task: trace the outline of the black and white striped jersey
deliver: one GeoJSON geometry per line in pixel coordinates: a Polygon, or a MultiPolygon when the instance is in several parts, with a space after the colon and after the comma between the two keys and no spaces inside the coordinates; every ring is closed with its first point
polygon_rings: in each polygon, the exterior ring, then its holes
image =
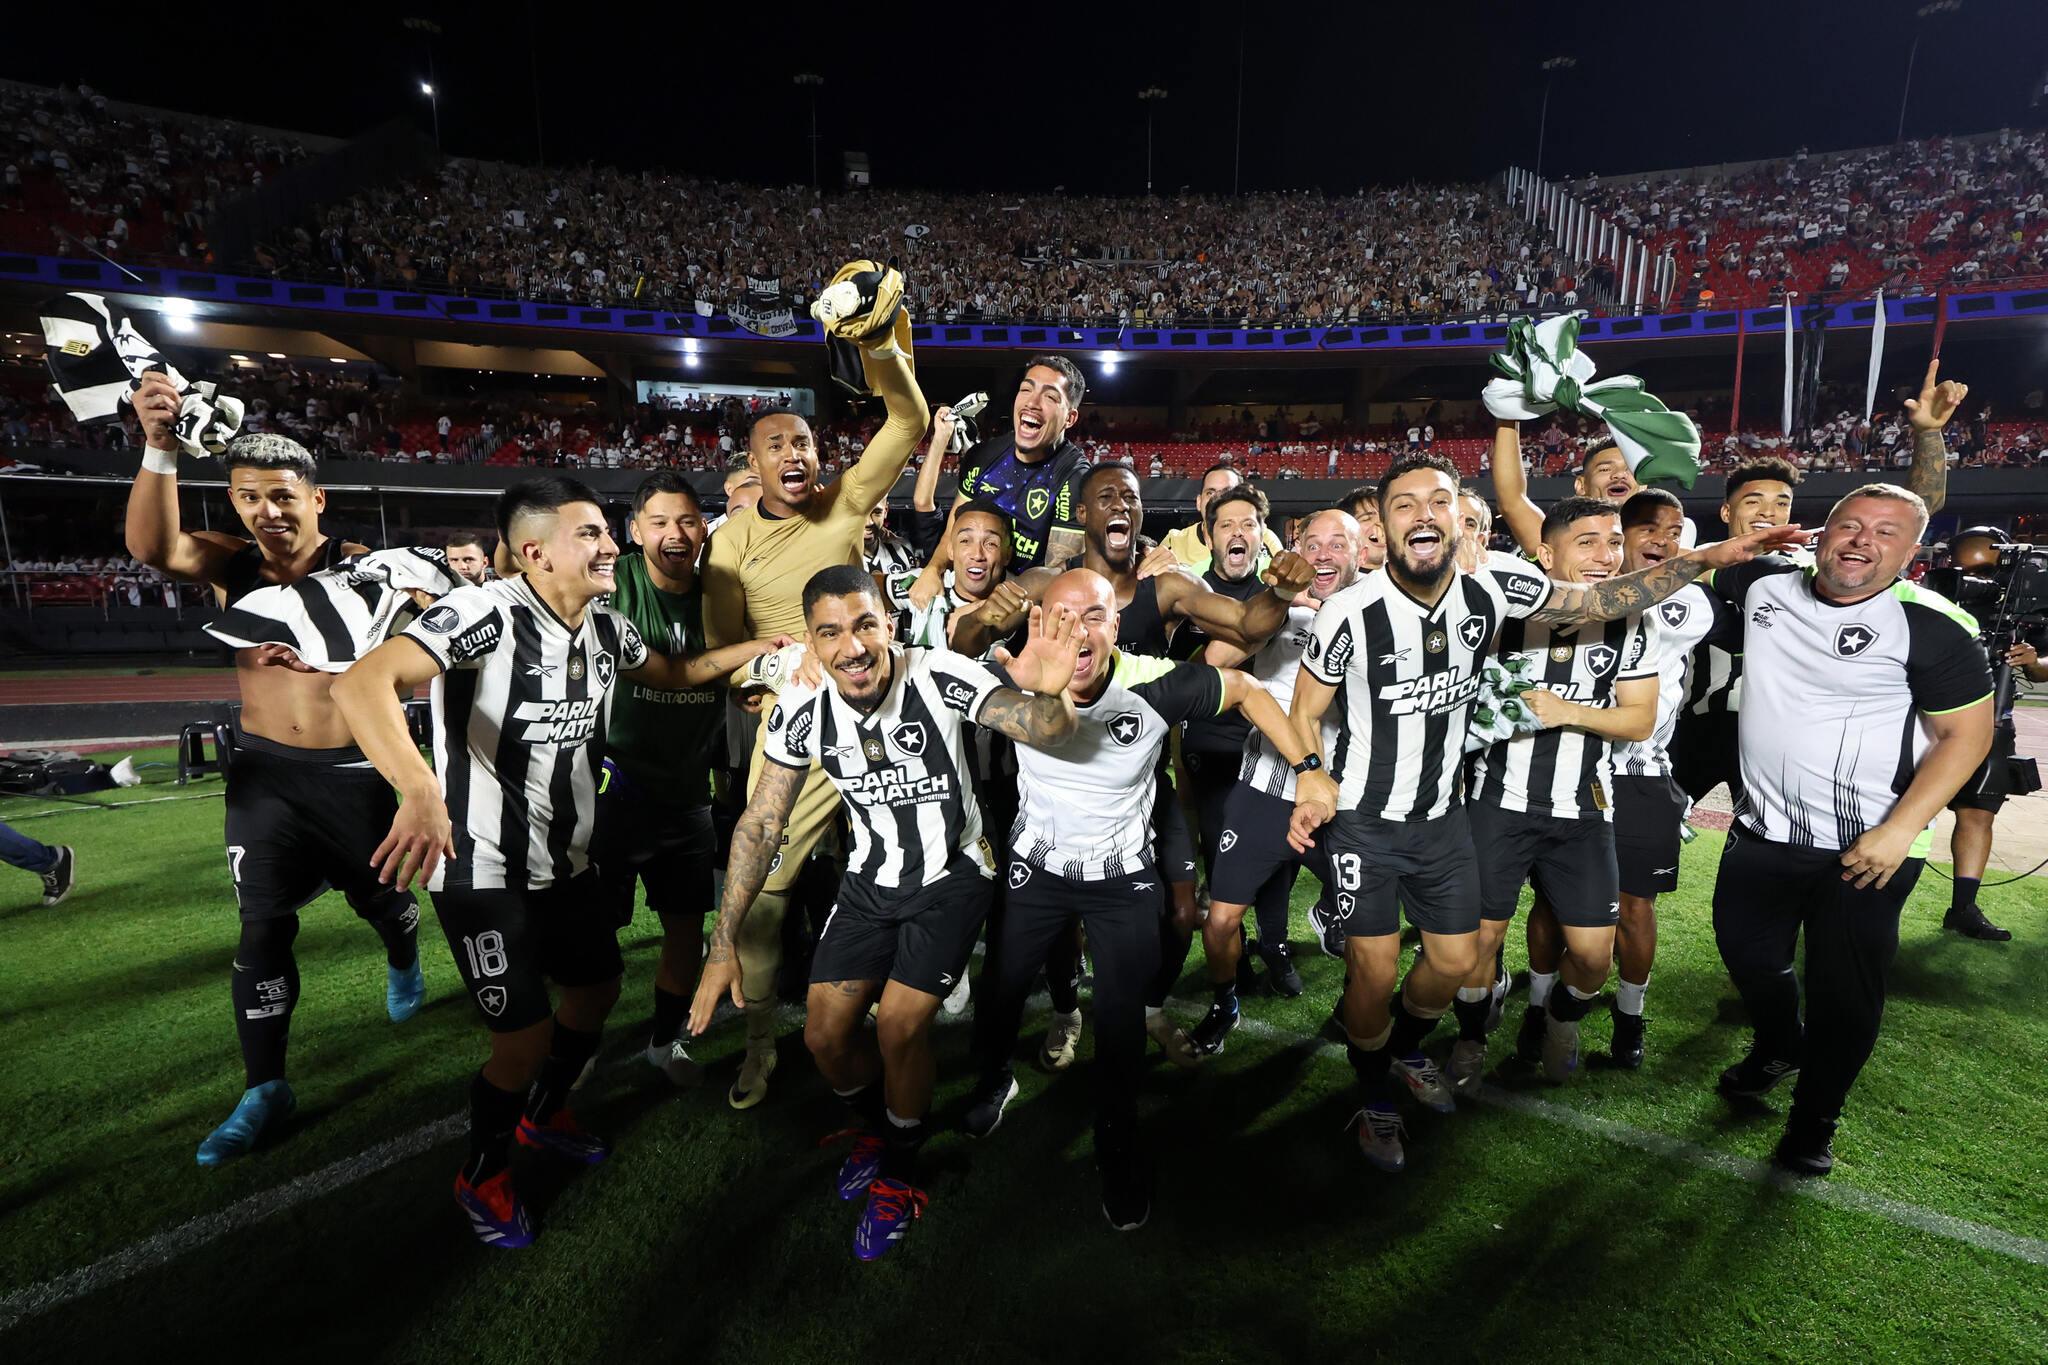
{"type": "MultiPolygon", "coordinates": [[[[1737,619],[1729,628],[1711,636],[1696,646],[1684,704],[1684,715],[1703,715],[1741,712],[1744,670],[1740,624],[1737,619]]],[[[1799,567],[1812,567],[1813,554],[1803,547],[1778,557],[1799,567]]]]}
{"type": "Polygon", "coordinates": [[[1410,597],[1385,570],[1371,573],[1326,601],[1317,614],[1301,666],[1321,682],[1343,688],[1338,737],[1329,751],[1331,772],[1340,785],[1340,809],[1397,822],[1441,817],[1460,796],[1460,768],[1469,713],[1495,633],[1506,620],[1532,615],[1548,600],[1554,585],[1535,565],[1494,551],[1476,573],[1457,572],[1433,608],[1410,597]]]}
{"type": "Polygon", "coordinates": [[[1013,857],[1073,880],[1094,881],[1126,876],[1153,862],[1153,807],[1157,787],[1156,772],[1172,729],[1186,720],[1220,714],[1224,694],[1221,673],[1209,665],[1129,654],[1120,649],[1113,654],[1110,682],[1092,702],[1077,705],[1079,722],[1076,734],[1054,749],[1017,746],[1021,804],[1011,843],[1013,857]]]}
{"type": "MultiPolygon", "coordinates": [[[[913,606],[908,592],[921,571],[903,570],[886,577],[883,585],[888,604],[897,623],[897,641],[914,648],[947,649],[949,621],[954,612],[972,609],[977,603],[958,594],[953,569],[947,569],[943,575],[943,589],[921,610],[913,606]]],[[[1012,741],[995,731],[977,726],[968,738],[970,767],[978,790],[986,793],[990,782],[1003,782],[1014,788],[1017,770],[1012,741]]],[[[987,663],[1002,641],[991,641],[978,659],[987,663]]],[[[1015,650],[1022,646],[1013,640],[1007,646],[1015,650]]]]}
{"type": "Polygon", "coordinates": [[[577,629],[569,629],[520,576],[461,588],[441,598],[402,633],[429,653],[441,670],[431,689],[435,764],[454,831],[451,853],[431,879],[428,889],[532,889],[568,879],[586,870],[611,692],[619,674],[643,665],[648,651],[630,620],[594,601],[577,629]]]}
{"type": "Polygon", "coordinates": [[[998,670],[951,651],[892,647],[891,676],[886,696],[871,713],[850,706],[830,684],[817,692],[798,685],[786,686],[765,722],[764,756],[770,761],[800,770],[819,764],[844,798],[853,829],[846,873],[885,890],[909,890],[932,884],[947,875],[956,853],[965,853],[984,876],[993,876],[993,857],[984,841],[981,814],[970,780],[965,731],[989,696],[1008,680],[998,670]]]}
{"type": "Polygon", "coordinates": [[[1668,776],[1673,771],[1669,747],[1685,703],[1698,647],[1714,630],[1728,608],[1698,583],[1691,583],[1652,609],[1657,624],[1660,687],[1656,728],[1649,739],[1614,745],[1613,758],[1614,771],[1627,776],[1668,776]]]}
{"type": "MultiPolygon", "coordinates": [[[[1612,769],[1608,739],[1578,727],[1556,727],[1516,734],[1473,755],[1467,799],[1502,809],[1565,819],[1612,819],[1612,769]]],[[[1509,620],[1500,630],[1495,652],[1502,660],[1519,655],[1529,663],[1527,676],[1561,699],[1592,707],[1611,708],[1618,682],[1657,676],[1659,655],[1654,613],[1566,628],[1525,620],[1509,620]]]]}
{"type": "Polygon", "coordinates": [[[1987,700],[1993,689],[1974,619],[1938,594],[1902,581],[1858,603],[1843,605],[1821,599],[1813,590],[1813,570],[1783,559],[1764,558],[1713,573],[1709,588],[1742,614],[1746,688],[1739,735],[1743,787],[1736,794],[1735,818],[1748,832],[1775,842],[1828,850],[1842,850],[1889,817],[1932,742],[1923,716],[1960,710],[1987,700]]]}
{"type": "MultiPolygon", "coordinates": [[[[1311,637],[1316,613],[1310,608],[1290,607],[1286,622],[1246,664],[1246,670],[1266,688],[1283,710],[1290,708],[1303,654],[1311,637]]],[[[1251,729],[1245,742],[1239,780],[1261,792],[1291,801],[1295,798],[1296,775],[1292,767],[1256,727],[1251,729]]],[[[1322,749],[1334,772],[1334,758],[1344,704],[1343,684],[1339,683],[1339,692],[1322,721],[1322,749]]]]}

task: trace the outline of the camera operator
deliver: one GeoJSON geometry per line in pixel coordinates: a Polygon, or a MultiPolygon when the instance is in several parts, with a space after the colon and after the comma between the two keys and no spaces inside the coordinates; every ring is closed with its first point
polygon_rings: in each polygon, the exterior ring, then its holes
{"type": "Polygon", "coordinates": [[[2012,670],[2018,669],[2033,681],[2048,681],[2048,667],[2038,659],[2046,603],[2036,600],[2048,571],[2040,550],[2007,544],[2005,531],[1980,525],[1958,532],[1949,542],[1951,566],[1929,572],[1928,585],[1975,614],[1994,677],[1996,726],[1990,754],[1949,805],[1956,818],[1951,843],[1954,877],[1951,906],[1944,918],[1944,927],[1976,940],[1999,942],[2010,940],[2012,932],[1991,922],[1975,902],[1988,863],[1996,815],[2009,796],[2024,795],[2040,787],[2031,763],[2017,758],[2012,670]]]}

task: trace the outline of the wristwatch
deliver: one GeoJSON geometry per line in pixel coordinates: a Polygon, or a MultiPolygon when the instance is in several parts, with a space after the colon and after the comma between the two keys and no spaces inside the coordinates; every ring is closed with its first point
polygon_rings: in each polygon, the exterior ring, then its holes
{"type": "Polygon", "coordinates": [[[1311,753],[1300,762],[1292,765],[1292,771],[1297,775],[1322,769],[1323,765],[1319,756],[1311,753]]]}

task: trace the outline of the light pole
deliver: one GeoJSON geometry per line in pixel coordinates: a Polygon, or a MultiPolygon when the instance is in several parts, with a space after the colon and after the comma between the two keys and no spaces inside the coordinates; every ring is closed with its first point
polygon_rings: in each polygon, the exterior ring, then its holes
{"type": "Polygon", "coordinates": [[[1919,43],[1924,27],[1924,21],[1933,16],[1958,12],[1962,7],[1961,0],[1933,0],[1916,9],[1916,22],[1913,41],[1909,49],[1909,59],[1902,89],[1895,143],[1904,141],[1904,128],[1913,72],[1919,43]]]}
{"type": "Polygon", "coordinates": [[[1140,90],[1136,97],[1145,105],[1147,122],[1146,165],[1146,192],[1149,197],[1153,192],[1153,122],[1156,106],[1168,98],[1168,90],[1154,86],[1140,90]]]}
{"type": "Polygon", "coordinates": [[[806,72],[798,74],[793,78],[795,84],[806,89],[810,97],[810,131],[809,138],[811,158],[811,182],[815,191],[819,186],[818,161],[817,101],[819,88],[825,83],[821,75],[806,72]]]}
{"type": "Polygon", "coordinates": [[[420,92],[429,98],[432,111],[434,136],[438,152],[441,145],[438,121],[438,96],[436,88],[431,82],[423,81],[420,85],[420,92]]]}
{"type": "Polygon", "coordinates": [[[1539,137],[1535,171],[1537,178],[1541,179],[1545,137],[1547,130],[1547,109],[1556,70],[1571,70],[1577,66],[1575,58],[1561,55],[1547,59],[1541,63],[1541,68],[1546,74],[1544,92],[1539,120],[1539,137]]]}

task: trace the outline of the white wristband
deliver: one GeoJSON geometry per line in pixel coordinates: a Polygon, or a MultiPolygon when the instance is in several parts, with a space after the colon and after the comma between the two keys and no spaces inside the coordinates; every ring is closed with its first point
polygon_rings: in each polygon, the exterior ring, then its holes
{"type": "Polygon", "coordinates": [[[141,466],[143,470],[157,474],[175,476],[177,472],[177,456],[175,450],[162,450],[151,446],[145,448],[141,466]]]}

